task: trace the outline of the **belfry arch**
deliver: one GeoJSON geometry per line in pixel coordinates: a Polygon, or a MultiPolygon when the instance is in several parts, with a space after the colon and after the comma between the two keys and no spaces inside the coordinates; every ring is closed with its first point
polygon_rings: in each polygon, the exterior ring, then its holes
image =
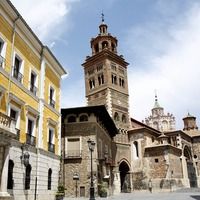
{"type": "Polygon", "coordinates": [[[126,161],[122,161],[119,165],[120,179],[121,192],[130,192],[131,190],[131,186],[130,175],[129,170],[130,172],[130,168],[126,161]]]}

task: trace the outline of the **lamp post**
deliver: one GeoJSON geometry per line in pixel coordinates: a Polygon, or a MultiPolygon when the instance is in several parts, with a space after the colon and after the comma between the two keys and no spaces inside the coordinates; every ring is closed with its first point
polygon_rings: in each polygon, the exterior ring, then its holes
{"type": "Polygon", "coordinates": [[[90,196],[89,200],[95,200],[94,191],[93,175],[93,170],[92,157],[92,153],[94,150],[95,146],[95,142],[89,139],[88,142],[87,140],[88,145],[91,155],[91,177],[90,192],[90,196]]]}

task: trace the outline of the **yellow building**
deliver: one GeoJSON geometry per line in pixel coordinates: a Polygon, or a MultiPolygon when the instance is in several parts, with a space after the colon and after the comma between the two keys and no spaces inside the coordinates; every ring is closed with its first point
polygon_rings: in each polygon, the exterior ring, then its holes
{"type": "Polygon", "coordinates": [[[60,111],[60,100],[61,76],[67,73],[46,45],[44,46],[9,0],[1,0],[0,3],[0,199],[8,199],[14,197],[14,199],[33,199],[42,197],[43,200],[48,199],[54,199],[58,184],[60,161],[59,157],[61,149],[60,130],[61,130],[60,123],[61,116],[60,111]]]}

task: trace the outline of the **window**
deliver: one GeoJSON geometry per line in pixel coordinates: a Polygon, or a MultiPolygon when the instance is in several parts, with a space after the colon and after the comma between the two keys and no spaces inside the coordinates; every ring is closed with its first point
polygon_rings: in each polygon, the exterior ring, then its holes
{"type": "Polygon", "coordinates": [[[117,121],[119,121],[119,115],[116,111],[114,115],[114,120],[117,121]]]}
{"type": "Polygon", "coordinates": [[[104,83],[104,75],[103,74],[99,74],[98,77],[98,81],[99,85],[105,84],[104,83]]]}
{"type": "Polygon", "coordinates": [[[75,138],[66,138],[66,155],[68,158],[72,158],[76,157],[80,158],[81,156],[81,142],[79,137],[75,138]]]}
{"type": "Polygon", "coordinates": [[[37,76],[35,72],[31,71],[30,82],[30,90],[35,96],[37,92],[36,82],[37,78],[37,76]]]}
{"type": "Polygon", "coordinates": [[[3,67],[5,60],[6,48],[6,44],[3,39],[0,38],[0,67],[3,67]]]}
{"type": "Polygon", "coordinates": [[[124,84],[124,79],[123,78],[119,78],[119,85],[122,87],[126,86],[124,84]]]}
{"type": "Polygon", "coordinates": [[[111,63],[111,68],[114,72],[115,71],[117,70],[116,65],[115,63],[111,63]]]}
{"type": "Polygon", "coordinates": [[[33,118],[29,118],[28,116],[27,121],[27,127],[26,142],[28,144],[34,146],[36,145],[36,138],[34,137],[35,133],[34,135],[35,127],[35,122],[33,118]]]}
{"type": "Polygon", "coordinates": [[[11,160],[9,160],[8,169],[7,185],[7,189],[13,189],[13,174],[14,162],[11,160]]]}
{"type": "Polygon", "coordinates": [[[88,121],[88,116],[86,115],[81,115],[80,118],[80,122],[87,121],[88,121]]]}
{"type": "Polygon", "coordinates": [[[123,114],[122,117],[122,122],[125,123],[127,122],[126,117],[127,116],[123,114]]]}
{"type": "Polygon", "coordinates": [[[91,89],[95,88],[95,79],[93,78],[89,80],[89,84],[90,88],[91,89]]]}
{"type": "Polygon", "coordinates": [[[21,83],[22,81],[23,76],[21,72],[22,72],[22,61],[16,54],[14,60],[13,76],[15,79],[21,83]]]}
{"type": "Polygon", "coordinates": [[[49,103],[54,109],[55,107],[55,90],[51,87],[50,86],[49,95],[49,103]]]}
{"type": "Polygon", "coordinates": [[[111,77],[112,79],[112,84],[117,84],[117,76],[114,74],[113,73],[111,77]]]}
{"type": "Polygon", "coordinates": [[[76,117],[75,116],[72,116],[68,117],[68,122],[71,123],[72,122],[76,122],[76,117]]]}
{"type": "Polygon", "coordinates": [[[11,105],[9,111],[9,116],[14,120],[16,124],[15,126],[18,130],[20,126],[20,109],[16,107],[13,105],[11,105]]]}
{"type": "Polygon", "coordinates": [[[159,159],[157,157],[155,160],[155,163],[158,163],[159,161],[159,159]]]}
{"type": "Polygon", "coordinates": [[[136,141],[134,141],[133,146],[133,155],[134,159],[137,159],[139,156],[138,146],[138,142],[136,141]]]}
{"type": "Polygon", "coordinates": [[[51,186],[52,178],[52,170],[51,167],[48,171],[48,188],[46,189],[51,190],[51,186]]]}
{"type": "Polygon", "coordinates": [[[48,151],[53,152],[51,153],[55,153],[55,146],[54,141],[54,137],[55,133],[54,135],[55,130],[53,128],[49,128],[48,139],[48,151]]]}
{"type": "Polygon", "coordinates": [[[29,190],[30,188],[31,174],[31,165],[30,164],[28,165],[27,166],[25,170],[25,190],[29,190]]]}

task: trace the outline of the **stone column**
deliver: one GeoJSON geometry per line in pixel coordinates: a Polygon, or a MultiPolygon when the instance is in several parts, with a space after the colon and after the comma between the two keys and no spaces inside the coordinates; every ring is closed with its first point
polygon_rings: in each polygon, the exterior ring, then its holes
{"type": "Polygon", "coordinates": [[[114,169],[116,170],[113,170],[113,180],[114,178],[113,183],[113,195],[116,195],[120,193],[121,191],[121,186],[120,175],[120,171],[119,173],[118,169],[114,169]]]}
{"type": "Polygon", "coordinates": [[[182,155],[181,157],[182,161],[182,167],[183,175],[183,179],[184,183],[183,183],[185,187],[190,187],[190,185],[188,177],[187,162],[185,156],[182,155]]]}
{"type": "Polygon", "coordinates": [[[5,146],[7,147],[4,147],[4,157],[2,171],[1,178],[0,193],[0,197],[3,196],[10,196],[7,191],[7,185],[8,171],[9,155],[9,146],[5,146]]]}

